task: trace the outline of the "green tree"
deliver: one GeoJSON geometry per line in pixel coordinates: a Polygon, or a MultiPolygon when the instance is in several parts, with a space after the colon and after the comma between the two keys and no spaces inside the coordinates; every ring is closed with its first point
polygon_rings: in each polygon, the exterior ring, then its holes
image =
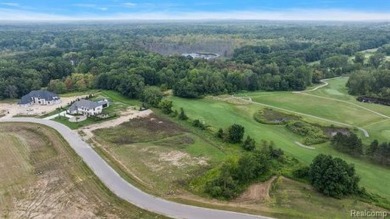
{"type": "Polygon", "coordinates": [[[219,138],[224,139],[225,137],[225,136],[224,132],[222,128],[221,128],[217,131],[216,136],[219,138]]]}
{"type": "Polygon", "coordinates": [[[185,113],[183,108],[181,106],[180,110],[180,114],[179,112],[178,118],[181,120],[188,120],[188,117],[185,113]]]}
{"type": "Polygon", "coordinates": [[[315,189],[324,194],[331,197],[340,198],[347,195],[352,194],[356,194],[360,192],[358,185],[360,179],[356,175],[354,166],[348,164],[343,160],[339,158],[333,158],[332,156],[320,154],[315,158],[310,166],[309,173],[308,173],[311,183],[315,189]]]}
{"type": "Polygon", "coordinates": [[[385,54],[381,53],[375,53],[374,55],[370,56],[369,61],[369,62],[373,67],[378,68],[385,59],[385,54]]]}
{"type": "Polygon", "coordinates": [[[236,178],[242,183],[247,183],[254,179],[258,177],[257,170],[258,162],[262,162],[257,160],[255,155],[251,153],[247,153],[241,157],[238,162],[236,173],[236,178]]]}
{"type": "Polygon", "coordinates": [[[165,99],[163,99],[159,104],[159,108],[161,109],[163,113],[167,114],[171,114],[173,112],[172,108],[173,106],[173,102],[169,100],[165,99]]]}
{"type": "Polygon", "coordinates": [[[362,53],[356,53],[355,55],[354,62],[357,63],[358,63],[363,65],[365,60],[365,55],[362,53]]]}
{"type": "Polygon", "coordinates": [[[242,146],[244,150],[249,151],[253,151],[255,149],[256,145],[256,143],[254,139],[253,139],[249,136],[248,135],[246,139],[243,143],[242,146]]]}
{"type": "Polygon", "coordinates": [[[158,107],[163,97],[163,94],[158,87],[146,87],[143,92],[141,96],[141,101],[142,101],[154,107],[158,107]]]}
{"type": "Polygon", "coordinates": [[[228,141],[231,143],[240,143],[242,140],[244,135],[245,129],[243,126],[236,124],[234,124],[228,128],[228,141]]]}

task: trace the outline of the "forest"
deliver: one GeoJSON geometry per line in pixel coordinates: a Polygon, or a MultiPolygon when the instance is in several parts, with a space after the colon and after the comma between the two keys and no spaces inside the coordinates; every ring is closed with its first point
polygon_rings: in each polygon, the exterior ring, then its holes
{"type": "Polygon", "coordinates": [[[131,98],[141,98],[145,89],[149,86],[157,86],[164,90],[172,89],[174,95],[187,98],[197,98],[207,95],[230,94],[241,91],[278,91],[303,90],[323,79],[351,73],[348,89],[351,94],[373,97],[390,98],[389,83],[390,62],[385,57],[389,54],[390,32],[386,23],[335,23],[337,24],[280,22],[184,23],[167,24],[163,23],[106,23],[99,24],[90,23],[82,24],[27,24],[23,25],[9,24],[0,24],[0,99],[18,98],[32,90],[44,87],[58,93],[87,90],[92,88],[115,90],[131,98]],[[180,55],[184,52],[207,52],[221,54],[220,58],[213,60],[194,59],[180,55]],[[375,54],[367,58],[360,51],[376,49],[375,54]]]}

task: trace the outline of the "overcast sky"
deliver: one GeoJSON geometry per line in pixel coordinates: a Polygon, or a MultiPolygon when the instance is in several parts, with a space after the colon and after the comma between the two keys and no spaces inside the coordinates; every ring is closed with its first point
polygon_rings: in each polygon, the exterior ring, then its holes
{"type": "Polygon", "coordinates": [[[132,20],[171,20],[175,19],[179,20],[220,19],[240,19],[245,20],[250,19],[273,20],[353,20],[360,21],[385,20],[390,21],[390,0],[231,0],[227,1],[219,0],[184,0],[180,1],[164,0],[148,0],[144,1],[136,0],[132,1],[118,0],[77,0],[0,0],[0,20],[25,20],[29,21],[40,20],[47,20],[51,21],[60,20],[121,20],[125,19],[132,20]]]}

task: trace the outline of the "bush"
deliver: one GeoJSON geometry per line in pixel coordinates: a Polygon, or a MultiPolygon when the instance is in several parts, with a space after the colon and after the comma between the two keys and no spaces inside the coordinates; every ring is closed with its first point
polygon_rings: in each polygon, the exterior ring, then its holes
{"type": "Polygon", "coordinates": [[[166,99],[162,100],[159,104],[159,108],[161,108],[162,112],[166,114],[170,114],[174,111],[172,110],[173,104],[173,102],[169,100],[166,99]]]}
{"type": "Polygon", "coordinates": [[[305,137],[303,143],[307,145],[310,145],[323,143],[327,141],[328,137],[326,136],[321,128],[311,124],[304,122],[300,121],[297,121],[293,122],[289,122],[286,126],[288,129],[294,133],[302,136],[305,137]]]}
{"type": "Polygon", "coordinates": [[[325,195],[333,197],[338,198],[351,194],[356,194],[360,192],[358,185],[359,179],[355,174],[355,170],[353,165],[349,165],[343,160],[339,158],[333,158],[332,156],[320,154],[315,158],[310,166],[308,174],[310,181],[314,188],[325,195]]]}
{"type": "Polygon", "coordinates": [[[293,172],[293,176],[300,179],[309,179],[309,172],[310,168],[307,166],[300,168],[294,171],[293,172]]]}
{"type": "Polygon", "coordinates": [[[221,128],[217,131],[216,136],[217,137],[223,139],[225,138],[225,134],[222,128],[221,128]]]}
{"type": "Polygon", "coordinates": [[[256,143],[254,139],[253,139],[249,136],[247,136],[246,140],[243,142],[242,147],[244,150],[249,151],[253,151],[255,149],[256,145],[256,143]]]}
{"type": "Polygon", "coordinates": [[[242,140],[244,135],[245,129],[243,126],[236,124],[233,125],[228,128],[228,130],[227,137],[229,142],[232,143],[240,143],[242,140]]]}
{"type": "Polygon", "coordinates": [[[188,120],[188,117],[185,113],[183,108],[180,108],[180,112],[178,116],[178,119],[183,120],[188,120]]]}
{"type": "Polygon", "coordinates": [[[193,121],[192,124],[194,127],[197,127],[203,130],[204,130],[208,127],[198,119],[197,119],[193,121]]]}

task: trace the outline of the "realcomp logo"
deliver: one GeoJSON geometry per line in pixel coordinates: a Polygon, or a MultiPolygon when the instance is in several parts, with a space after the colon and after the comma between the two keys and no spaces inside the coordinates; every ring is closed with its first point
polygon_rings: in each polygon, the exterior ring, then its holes
{"type": "Polygon", "coordinates": [[[384,218],[390,215],[390,212],[385,211],[381,211],[363,210],[351,210],[350,212],[350,216],[353,217],[377,217],[384,218]]]}

